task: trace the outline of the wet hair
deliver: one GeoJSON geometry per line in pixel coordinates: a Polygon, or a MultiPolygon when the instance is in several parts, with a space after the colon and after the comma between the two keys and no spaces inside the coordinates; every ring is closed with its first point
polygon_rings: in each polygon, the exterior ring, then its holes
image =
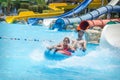
{"type": "Polygon", "coordinates": [[[70,39],[67,37],[65,37],[63,41],[68,40],[68,43],[70,43],[70,39]]]}

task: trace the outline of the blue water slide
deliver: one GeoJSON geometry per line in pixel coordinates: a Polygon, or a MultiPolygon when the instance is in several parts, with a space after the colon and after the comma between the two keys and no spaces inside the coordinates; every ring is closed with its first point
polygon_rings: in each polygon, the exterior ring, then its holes
{"type": "Polygon", "coordinates": [[[38,24],[39,20],[44,20],[41,18],[28,18],[28,19],[27,23],[31,25],[35,25],[38,24]]]}
{"type": "Polygon", "coordinates": [[[81,3],[75,8],[59,16],[55,16],[58,17],[70,17],[79,13],[89,5],[92,1],[93,0],[85,0],[81,3]]]}
{"type": "MultiPolygon", "coordinates": [[[[62,17],[60,18],[66,17],[70,17],[79,13],[89,5],[92,1],[93,0],[85,0],[75,8],[59,16],[55,16],[51,18],[59,18],[62,17]]],[[[33,19],[29,18],[28,20],[28,24],[34,25],[35,23],[36,25],[39,20],[38,18],[31,18],[33,19]]]]}
{"type": "Polygon", "coordinates": [[[120,6],[116,5],[117,6],[108,5],[106,6],[104,6],[93,11],[86,14],[82,16],[80,16],[73,18],[58,18],[55,23],[52,27],[51,29],[59,28],[58,29],[59,31],[65,29],[66,29],[66,25],[76,23],[76,22],[79,23],[84,20],[92,20],[98,18],[100,15],[113,12],[120,12],[120,6]]]}

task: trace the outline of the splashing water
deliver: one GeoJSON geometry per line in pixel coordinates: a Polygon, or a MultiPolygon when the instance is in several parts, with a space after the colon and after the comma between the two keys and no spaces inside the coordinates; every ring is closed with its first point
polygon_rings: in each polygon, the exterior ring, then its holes
{"type": "MultiPolygon", "coordinates": [[[[98,45],[94,45],[90,44],[88,45],[86,54],[83,56],[79,56],[75,55],[61,61],[49,60],[44,57],[44,51],[46,50],[46,46],[50,46],[51,45],[56,44],[62,40],[65,36],[69,36],[72,38],[77,34],[73,32],[61,32],[45,30],[47,29],[40,26],[34,26],[29,27],[29,28],[24,25],[20,25],[14,24],[16,25],[0,24],[2,25],[0,29],[1,32],[0,37],[4,36],[9,37],[5,39],[1,38],[0,41],[0,53],[1,51],[0,58],[0,80],[51,80],[89,80],[119,80],[120,78],[119,73],[120,75],[120,56],[119,49],[114,49],[110,47],[106,44],[106,46],[98,45]],[[10,39],[14,37],[20,38],[20,40],[16,40],[10,39]],[[26,39],[31,39],[30,41],[26,39]],[[35,39],[40,39],[38,40],[33,40],[35,39]]],[[[79,53],[77,54],[81,54],[83,53],[79,53]]],[[[104,40],[103,43],[104,45],[104,40]]]]}

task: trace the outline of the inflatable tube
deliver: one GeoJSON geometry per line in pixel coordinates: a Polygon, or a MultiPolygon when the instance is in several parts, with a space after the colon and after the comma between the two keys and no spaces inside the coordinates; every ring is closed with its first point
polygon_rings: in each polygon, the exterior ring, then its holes
{"type": "Polygon", "coordinates": [[[70,52],[60,50],[56,52],[55,53],[55,49],[49,50],[50,49],[46,49],[44,53],[44,57],[49,60],[58,60],[56,61],[63,60],[69,58],[73,56],[77,56],[82,57],[86,55],[91,51],[97,47],[98,45],[99,47],[99,44],[95,44],[89,43],[87,45],[87,50],[85,51],[83,51],[80,49],[79,48],[74,51],[70,51],[70,52]]]}
{"type": "Polygon", "coordinates": [[[51,60],[63,60],[71,56],[72,55],[71,52],[60,50],[56,52],[54,51],[56,50],[49,50],[47,49],[44,53],[45,58],[51,60]]]}
{"type": "Polygon", "coordinates": [[[82,49],[78,49],[75,51],[70,51],[58,50],[60,51],[51,50],[47,49],[46,51],[45,49],[44,56],[45,58],[49,60],[63,60],[73,56],[80,56],[81,57],[86,55],[88,53],[85,51],[80,50],[82,49]]]}
{"type": "Polygon", "coordinates": [[[101,27],[102,28],[110,21],[116,21],[120,22],[120,18],[118,19],[113,19],[99,20],[86,20],[81,22],[77,28],[77,30],[85,30],[92,27],[97,26],[101,27]]]}

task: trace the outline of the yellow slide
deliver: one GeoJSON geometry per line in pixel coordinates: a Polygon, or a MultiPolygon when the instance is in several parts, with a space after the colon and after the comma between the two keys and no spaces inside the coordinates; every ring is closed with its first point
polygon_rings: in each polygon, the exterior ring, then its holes
{"type": "Polygon", "coordinates": [[[103,6],[107,5],[108,1],[106,0],[93,0],[92,2],[88,7],[89,9],[93,9],[96,8],[94,9],[101,7],[99,6],[103,6]]]}
{"type": "Polygon", "coordinates": [[[49,8],[53,10],[61,10],[60,8],[56,8],[61,6],[63,6],[61,7],[68,6],[67,3],[52,3],[48,5],[49,8]]]}
{"type": "Polygon", "coordinates": [[[67,3],[51,3],[51,5],[50,3],[48,7],[52,10],[48,10],[48,12],[40,13],[35,13],[32,11],[30,11],[20,12],[18,16],[7,16],[6,19],[7,24],[8,23],[12,23],[17,20],[27,20],[29,18],[45,18],[55,16],[57,16],[64,13],[64,8],[63,10],[64,6],[67,6],[67,3]],[[63,6],[63,8],[57,8],[58,5],[58,7],[63,6]]]}
{"type": "MultiPolygon", "coordinates": [[[[94,0],[89,4],[88,9],[95,9],[101,7],[99,6],[104,6],[108,4],[108,0],[94,0]]],[[[78,1],[83,2],[85,0],[80,0],[78,1]]]]}
{"type": "Polygon", "coordinates": [[[23,12],[19,12],[21,13],[17,16],[7,16],[6,19],[7,24],[8,23],[12,23],[17,20],[17,21],[22,20],[27,20],[29,18],[45,18],[55,16],[57,16],[65,12],[63,11],[58,12],[44,13],[38,14],[37,12],[36,14],[32,11],[27,11],[23,12]],[[27,13],[28,13],[28,14],[27,15],[27,13]]]}
{"type": "MultiPolygon", "coordinates": [[[[7,16],[6,19],[7,24],[8,23],[12,23],[17,20],[27,20],[29,18],[45,18],[55,16],[57,16],[64,13],[64,8],[69,8],[67,7],[72,8],[73,8],[77,6],[78,5],[73,5],[75,6],[71,5],[71,6],[66,3],[52,3],[47,6],[52,10],[45,10],[48,12],[44,12],[44,11],[43,9],[43,13],[35,13],[32,11],[31,11],[19,12],[21,13],[17,16],[7,16]]],[[[102,4],[101,0],[93,0],[93,1],[88,7],[88,8],[92,8],[93,9],[101,6],[102,4]]],[[[107,4],[107,0],[104,0],[104,4],[103,5],[107,4]]],[[[81,3],[83,0],[80,0],[81,3]]]]}

